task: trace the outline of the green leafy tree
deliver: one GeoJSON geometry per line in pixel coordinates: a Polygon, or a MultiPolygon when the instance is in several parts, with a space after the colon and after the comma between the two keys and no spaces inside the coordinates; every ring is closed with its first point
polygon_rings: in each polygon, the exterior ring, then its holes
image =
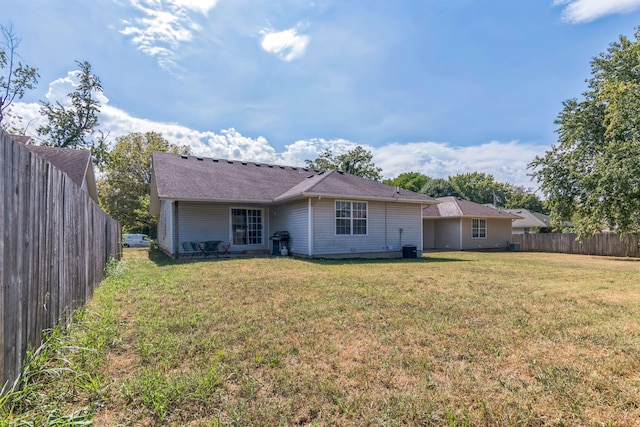
{"type": "Polygon", "coordinates": [[[449,177],[449,181],[453,187],[456,196],[481,204],[491,204],[502,205],[506,198],[504,185],[495,181],[493,175],[477,172],[460,174],[449,177]]]}
{"type": "Polygon", "coordinates": [[[509,184],[504,184],[505,188],[505,196],[506,198],[502,206],[508,209],[523,208],[534,212],[545,213],[545,209],[541,200],[532,189],[528,189],[522,186],[516,186],[509,184]]]}
{"type": "Polygon", "coordinates": [[[342,171],[377,181],[381,181],[381,175],[382,169],[375,166],[372,160],[372,153],[360,146],[358,146],[344,154],[335,156],[330,149],[323,151],[319,157],[314,160],[304,160],[308,167],[320,170],[329,170],[333,169],[342,171]]]}
{"type": "Polygon", "coordinates": [[[440,197],[455,196],[459,196],[456,190],[449,180],[441,178],[432,178],[422,186],[419,192],[428,196],[436,198],[440,197]]]}
{"type": "Polygon", "coordinates": [[[91,150],[94,160],[99,167],[103,166],[107,151],[106,136],[104,132],[97,129],[99,124],[98,117],[100,110],[100,103],[96,98],[98,94],[104,92],[99,78],[92,73],[90,62],[83,62],[76,62],[79,68],[77,72],[80,81],[74,91],[68,94],[70,105],[66,106],[57,101],[54,105],[49,102],[41,101],[41,114],[47,119],[47,123],[37,129],[38,134],[46,139],[45,145],[67,148],[87,148],[91,150]]]}
{"type": "Polygon", "coordinates": [[[19,57],[17,52],[21,39],[16,36],[12,25],[6,26],[0,26],[0,31],[2,35],[0,42],[0,124],[1,126],[5,115],[14,100],[21,99],[24,95],[26,90],[30,90],[34,89],[38,81],[39,75],[36,69],[28,65],[24,65],[17,60],[19,57]]]}
{"type": "Polygon", "coordinates": [[[100,204],[105,211],[114,218],[120,221],[125,232],[146,234],[156,236],[156,220],[149,216],[150,186],[151,174],[151,156],[153,151],[158,151],[181,154],[189,154],[189,149],[184,146],[178,146],[170,143],[158,133],[152,132],[145,133],[131,133],[117,139],[114,149],[108,154],[102,176],[98,181],[98,189],[100,204]]]}
{"type": "Polygon", "coordinates": [[[420,192],[425,185],[431,178],[425,175],[418,172],[406,172],[402,173],[393,179],[387,179],[383,181],[386,184],[391,186],[403,188],[415,192],[420,192]]]}
{"type": "Polygon", "coordinates": [[[571,220],[579,237],[588,236],[609,229],[623,233],[640,231],[640,75],[640,32],[637,28],[634,41],[622,36],[591,62],[591,78],[581,100],[571,99],[563,102],[563,109],[556,120],[558,141],[545,155],[536,157],[529,165],[543,192],[555,224],[571,220]]]}

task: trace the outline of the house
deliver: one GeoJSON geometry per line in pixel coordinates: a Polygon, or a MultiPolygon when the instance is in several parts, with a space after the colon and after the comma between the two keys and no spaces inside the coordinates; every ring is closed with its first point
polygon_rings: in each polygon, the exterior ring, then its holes
{"type": "Polygon", "coordinates": [[[469,250],[508,249],[512,233],[512,222],[520,217],[511,213],[458,198],[453,196],[438,198],[439,204],[423,207],[423,250],[469,250]]]}
{"type": "Polygon", "coordinates": [[[288,232],[287,250],[291,254],[304,257],[401,257],[403,245],[415,245],[418,254],[422,251],[422,207],[437,203],[436,199],[335,170],[319,171],[305,168],[154,152],[152,158],[150,213],[158,217],[158,247],[171,256],[178,257],[184,253],[183,242],[217,240],[230,242],[230,253],[276,253],[273,237],[288,232]]]}
{"type": "Polygon", "coordinates": [[[32,153],[45,160],[67,175],[76,184],[92,198],[98,204],[98,199],[96,181],[92,162],[91,151],[82,149],[72,149],[56,147],[32,145],[30,137],[11,135],[12,139],[21,142],[32,153]]]}
{"type": "Polygon", "coordinates": [[[530,211],[522,208],[516,209],[503,209],[503,210],[522,217],[513,222],[512,229],[513,234],[533,234],[543,232],[550,232],[552,227],[549,216],[544,214],[530,211]]]}

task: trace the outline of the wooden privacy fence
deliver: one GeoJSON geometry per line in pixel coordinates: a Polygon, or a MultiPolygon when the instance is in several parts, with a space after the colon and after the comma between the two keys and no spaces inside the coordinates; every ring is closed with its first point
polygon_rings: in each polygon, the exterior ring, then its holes
{"type": "Polygon", "coordinates": [[[591,255],[629,257],[640,257],[640,234],[626,234],[621,240],[620,235],[612,233],[605,233],[586,238],[582,241],[577,241],[577,235],[572,233],[541,233],[539,234],[516,234],[512,235],[512,242],[519,242],[521,251],[538,252],[548,252],[591,255]]]}
{"type": "Polygon", "coordinates": [[[111,258],[120,258],[121,251],[120,240],[120,224],[103,212],[95,202],[66,175],[0,130],[0,253],[0,370],[0,388],[18,378],[22,368],[22,361],[29,347],[36,348],[41,344],[43,331],[68,322],[73,311],[84,304],[104,277],[104,268],[111,258]]]}

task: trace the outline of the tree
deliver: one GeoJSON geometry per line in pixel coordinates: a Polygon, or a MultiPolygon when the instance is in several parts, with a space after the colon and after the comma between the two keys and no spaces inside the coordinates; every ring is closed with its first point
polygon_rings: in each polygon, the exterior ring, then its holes
{"type": "Polygon", "coordinates": [[[76,62],[79,68],[76,74],[80,80],[74,91],[68,94],[70,105],[66,107],[58,101],[54,104],[42,101],[40,112],[47,119],[47,123],[37,129],[38,134],[48,139],[45,145],[67,148],[89,148],[97,165],[101,167],[104,162],[107,150],[105,133],[98,130],[98,114],[100,110],[100,104],[96,97],[97,93],[102,93],[103,89],[99,78],[92,73],[90,63],[86,61],[76,62]],[[93,138],[97,131],[99,136],[93,138]]]}
{"type": "Polygon", "coordinates": [[[362,146],[358,146],[344,154],[336,156],[328,149],[322,152],[320,156],[314,160],[304,160],[308,167],[320,170],[329,170],[333,169],[342,171],[377,181],[381,181],[381,175],[382,169],[375,166],[372,160],[372,155],[370,151],[366,150],[362,146]]]}
{"type": "Polygon", "coordinates": [[[452,184],[448,180],[441,178],[433,178],[426,182],[420,190],[420,194],[421,193],[433,198],[452,196],[458,196],[456,190],[452,184]]]}
{"type": "Polygon", "coordinates": [[[10,106],[15,99],[21,99],[24,95],[26,90],[30,90],[34,89],[38,81],[39,75],[36,69],[28,65],[24,65],[17,60],[18,56],[17,52],[21,39],[15,35],[12,24],[7,27],[0,25],[0,31],[2,34],[2,39],[0,42],[0,70],[2,70],[0,77],[0,125],[1,125],[5,115],[10,106]]]}
{"type": "Polygon", "coordinates": [[[142,233],[155,236],[155,220],[149,216],[150,185],[151,175],[151,156],[153,151],[160,151],[188,155],[189,151],[188,147],[171,144],[158,133],[152,132],[145,133],[131,133],[117,139],[114,149],[107,156],[102,178],[98,179],[98,190],[100,203],[105,212],[121,222],[124,231],[131,233],[142,233]]]}
{"type": "Polygon", "coordinates": [[[502,205],[506,198],[505,190],[503,185],[495,181],[493,175],[477,172],[460,174],[449,177],[449,181],[453,187],[456,196],[481,204],[489,204],[502,205]]]}
{"type": "Polygon", "coordinates": [[[387,179],[382,182],[391,186],[403,188],[415,192],[420,192],[427,182],[428,182],[432,179],[425,175],[418,172],[406,172],[402,173],[397,177],[393,179],[387,179]]]}
{"type": "Polygon", "coordinates": [[[608,229],[623,233],[640,231],[640,72],[640,30],[636,29],[635,40],[630,40],[624,36],[609,46],[608,50],[592,60],[591,65],[592,76],[581,100],[569,99],[563,103],[563,109],[556,120],[558,141],[544,156],[537,156],[529,165],[545,196],[554,224],[571,220],[580,237],[592,235],[608,229]]]}
{"type": "Polygon", "coordinates": [[[545,209],[541,200],[532,189],[528,189],[522,186],[516,186],[509,184],[504,184],[506,199],[502,207],[509,209],[523,208],[535,212],[544,213],[545,209]]]}

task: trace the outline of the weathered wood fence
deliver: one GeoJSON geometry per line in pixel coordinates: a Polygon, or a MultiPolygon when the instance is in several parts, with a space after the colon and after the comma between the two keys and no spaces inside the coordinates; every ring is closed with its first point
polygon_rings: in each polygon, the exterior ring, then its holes
{"type": "Polygon", "coordinates": [[[18,378],[22,368],[22,361],[29,347],[36,348],[41,344],[43,331],[62,323],[65,327],[74,310],[83,305],[104,277],[104,268],[111,258],[119,259],[121,254],[120,239],[120,224],[103,212],[96,203],[67,176],[0,130],[0,244],[0,366],[0,388],[18,378]]]}
{"type": "Polygon", "coordinates": [[[606,256],[631,257],[640,257],[640,234],[626,234],[621,240],[620,235],[612,233],[605,233],[594,236],[590,238],[586,238],[582,241],[577,241],[577,235],[572,233],[542,233],[538,234],[516,234],[512,235],[512,242],[519,242],[521,251],[549,252],[606,256]]]}

